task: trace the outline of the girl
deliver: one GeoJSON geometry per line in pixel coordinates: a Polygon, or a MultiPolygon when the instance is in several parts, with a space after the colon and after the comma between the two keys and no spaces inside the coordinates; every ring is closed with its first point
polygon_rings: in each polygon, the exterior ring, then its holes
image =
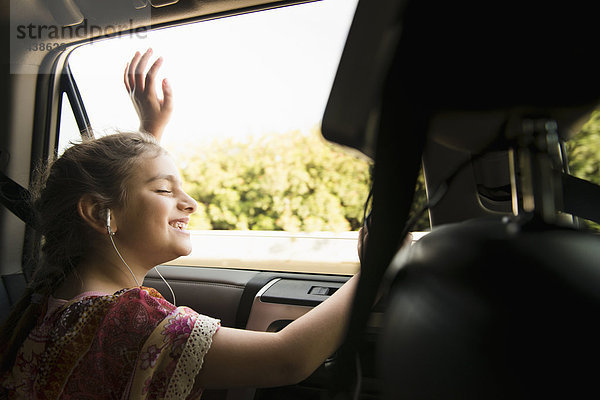
{"type": "Polygon", "coordinates": [[[131,95],[141,120],[141,130],[151,133],[120,133],[74,145],[50,165],[33,203],[38,217],[37,229],[43,236],[41,262],[24,298],[19,302],[0,333],[2,348],[0,379],[9,398],[120,398],[199,398],[203,388],[260,387],[291,384],[307,378],[337,347],[343,338],[356,281],[355,276],[327,300],[277,333],[257,332],[221,327],[218,320],[201,315],[186,307],[174,307],[155,290],[140,285],[148,271],[157,265],[191,252],[190,235],[186,228],[190,216],[196,209],[196,202],[184,192],[176,165],[158,142],[172,109],[172,92],[167,82],[162,82],[163,99],[158,100],[153,81],[163,59],[158,59],[144,76],[144,70],[151,55],[150,51],[142,55],[137,52],[125,71],[125,86],[131,95]]]}

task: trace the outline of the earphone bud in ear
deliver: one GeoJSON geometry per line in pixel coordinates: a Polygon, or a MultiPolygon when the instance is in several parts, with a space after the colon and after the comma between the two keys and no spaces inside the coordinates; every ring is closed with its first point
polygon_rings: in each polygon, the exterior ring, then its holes
{"type": "Polygon", "coordinates": [[[106,216],[106,224],[107,230],[109,235],[113,236],[114,234],[112,231],[110,222],[111,220],[111,214],[110,209],[107,209],[106,216]]]}
{"type": "MultiPolygon", "coordinates": [[[[130,273],[137,286],[140,287],[140,285],[136,277],[129,266],[126,262],[121,254],[117,248],[117,247],[114,240],[113,241],[113,237],[115,233],[112,231],[110,221],[111,221],[110,214],[110,209],[107,208],[106,219],[106,226],[109,234],[109,238],[115,251],[120,259],[126,267],[130,273]]],[[[167,286],[169,286],[168,284],[167,282],[167,286]]]]}

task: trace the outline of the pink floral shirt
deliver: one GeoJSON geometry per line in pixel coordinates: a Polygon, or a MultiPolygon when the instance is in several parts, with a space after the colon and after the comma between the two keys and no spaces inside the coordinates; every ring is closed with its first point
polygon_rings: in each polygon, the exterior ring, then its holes
{"type": "Polygon", "coordinates": [[[11,399],[194,399],[200,398],[201,390],[192,393],[195,377],[202,367],[203,359],[212,342],[212,337],[219,327],[219,321],[197,313],[188,307],[176,307],[167,301],[153,288],[142,287],[122,290],[112,295],[87,292],[69,301],[49,299],[46,313],[29,335],[18,353],[12,370],[2,378],[2,386],[6,388],[11,399]]]}

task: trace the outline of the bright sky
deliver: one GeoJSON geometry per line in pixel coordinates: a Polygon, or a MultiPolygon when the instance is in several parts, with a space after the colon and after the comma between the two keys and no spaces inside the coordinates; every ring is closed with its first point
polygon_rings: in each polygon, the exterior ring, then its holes
{"type": "Polygon", "coordinates": [[[163,56],[164,62],[160,75],[169,79],[175,93],[175,110],[162,143],[168,148],[187,146],[190,142],[230,135],[241,138],[249,134],[284,132],[294,129],[306,130],[320,123],[356,5],[357,0],[324,0],[319,2],[205,22],[148,33],[146,39],[128,38],[99,42],[79,48],[71,57],[70,63],[84,100],[93,128],[101,130],[115,128],[135,130],[138,126],[137,117],[124,88],[122,78],[124,67],[136,50],[143,51],[149,47],[153,48],[155,56],[163,56]]]}

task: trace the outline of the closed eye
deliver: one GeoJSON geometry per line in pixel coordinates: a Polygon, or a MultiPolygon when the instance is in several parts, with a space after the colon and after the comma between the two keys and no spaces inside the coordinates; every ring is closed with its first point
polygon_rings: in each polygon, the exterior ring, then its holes
{"type": "Polygon", "coordinates": [[[159,189],[160,190],[156,190],[157,193],[170,193],[168,194],[172,193],[172,191],[159,189]]]}

